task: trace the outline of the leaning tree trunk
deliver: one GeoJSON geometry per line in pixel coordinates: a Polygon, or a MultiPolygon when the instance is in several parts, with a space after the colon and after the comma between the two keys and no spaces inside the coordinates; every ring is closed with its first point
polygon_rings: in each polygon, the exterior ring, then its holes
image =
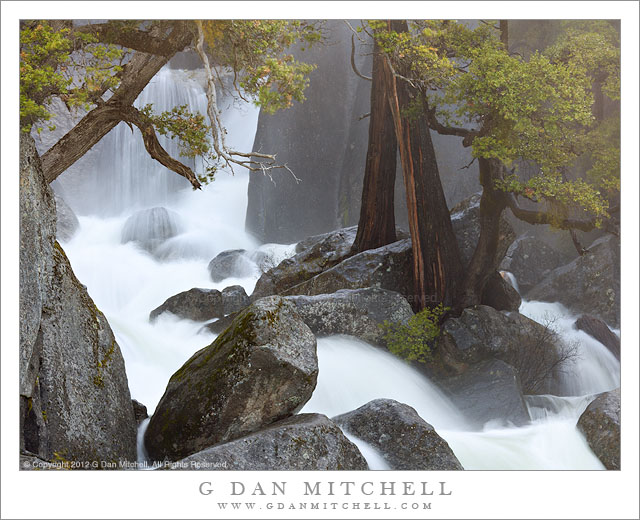
{"type": "MultiPolygon", "coordinates": [[[[461,260],[440,178],[429,128],[425,117],[412,117],[406,114],[411,102],[421,94],[406,81],[396,77],[388,58],[384,63],[385,80],[400,153],[407,199],[408,216],[413,249],[414,307],[417,311],[440,302],[447,306],[452,305],[456,299],[463,272],[461,260]]],[[[407,31],[407,24],[403,21],[392,21],[391,28],[398,32],[407,31]]]]}
{"type": "Polygon", "coordinates": [[[394,187],[396,171],[396,162],[397,146],[393,120],[386,92],[382,68],[384,60],[377,43],[374,44],[368,146],[363,186],[361,207],[357,233],[353,246],[354,253],[376,248],[396,241],[394,206],[394,187]]]}
{"type": "Polygon", "coordinates": [[[465,273],[464,282],[459,298],[456,302],[454,309],[458,313],[467,307],[480,304],[483,291],[488,279],[496,271],[495,258],[500,236],[500,217],[507,204],[506,195],[502,192],[493,188],[493,181],[501,177],[502,166],[500,162],[494,159],[487,159],[479,158],[480,182],[483,188],[480,206],[480,234],[476,248],[465,273]]]}

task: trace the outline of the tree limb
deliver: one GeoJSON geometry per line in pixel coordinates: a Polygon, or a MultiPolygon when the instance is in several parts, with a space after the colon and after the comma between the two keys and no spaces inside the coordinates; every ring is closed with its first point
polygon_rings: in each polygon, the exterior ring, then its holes
{"type": "Polygon", "coordinates": [[[159,143],[156,134],[155,129],[150,121],[138,110],[131,105],[126,107],[116,107],[121,120],[135,125],[140,129],[145,147],[150,156],[172,171],[184,177],[190,182],[194,189],[201,189],[201,185],[193,171],[187,166],[170,156],[159,143]]]}
{"type": "Polygon", "coordinates": [[[78,33],[93,34],[100,42],[114,44],[137,51],[160,56],[171,57],[175,52],[172,42],[166,38],[160,36],[156,36],[149,32],[135,28],[122,28],[116,26],[111,22],[96,24],[89,24],[73,28],[73,32],[78,33]]]}
{"type": "Polygon", "coordinates": [[[372,81],[372,78],[364,75],[358,71],[355,61],[355,38],[353,34],[351,37],[351,66],[356,75],[363,79],[367,80],[368,81],[372,81]]]}
{"type": "Polygon", "coordinates": [[[505,193],[506,197],[507,205],[511,210],[515,217],[531,224],[550,224],[557,228],[570,230],[575,229],[587,232],[596,229],[596,217],[585,220],[566,218],[558,218],[558,216],[542,210],[530,210],[520,207],[514,195],[510,193],[505,193]]]}
{"type": "Polygon", "coordinates": [[[463,137],[463,146],[466,147],[471,146],[474,137],[480,134],[478,131],[464,128],[445,126],[438,121],[435,114],[435,108],[427,107],[426,112],[427,120],[430,128],[442,135],[451,135],[463,137]]]}

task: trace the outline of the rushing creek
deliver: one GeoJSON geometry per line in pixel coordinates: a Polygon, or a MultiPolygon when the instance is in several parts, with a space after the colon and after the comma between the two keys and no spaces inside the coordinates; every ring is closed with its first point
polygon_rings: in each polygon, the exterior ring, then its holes
{"type": "MultiPolygon", "coordinates": [[[[132,138],[130,129],[121,123],[98,146],[97,171],[88,172],[85,181],[93,186],[94,199],[68,200],[78,215],[81,228],[71,240],[63,244],[77,276],[108,319],[124,356],[131,396],[146,405],[151,415],[173,373],[197,350],[213,342],[215,335],[202,331],[202,323],[178,319],[165,312],[151,325],[148,313],[174,294],[196,287],[221,289],[238,283],[250,294],[261,272],[256,265],[246,277],[212,282],[206,267],[211,259],[224,250],[240,248],[264,253],[274,264],[294,253],[293,245],[260,244],[244,231],[249,173],[238,168],[234,175],[227,171],[219,171],[214,182],[194,193],[186,182],[148,157],[139,134],[132,138]],[[159,260],[131,242],[122,244],[121,235],[126,219],[137,210],[165,206],[179,221],[180,233],[165,243],[159,260]]],[[[411,406],[446,439],[465,469],[603,469],[575,425],[594,394],[619,387],[619,362],[602,344],[572,326],[575,318],[560,304],[524,301],[519,312],[541,323],[552,316],[558,334],[578,345],[578,356],[559,382],[562,395],[527,398],[532,423],[522,427],[488,423],[482,431],[470,431],[464,416],[426,377],[387,352],[349,336],[318,338],[319,375],[316,390],[302,411],[322,413],[331,417],[354,409],[376,398],[391,398],[411,406]]],[[[138,99],[139,106],[151,102],[160,110],[184,103],[204,113],[206,100],[197,73],[163,69],[138,99]]],[[[253,106],[231,104],[223,115],[230,144],[238,150],[251,150],[259,111],[253,106]]],[[[346,433],[361,449],[372,470],[388,468],[374,448],[346,433]]],[[[165,139],[165,146],[177,157],[176,144],[165,139]]]]}

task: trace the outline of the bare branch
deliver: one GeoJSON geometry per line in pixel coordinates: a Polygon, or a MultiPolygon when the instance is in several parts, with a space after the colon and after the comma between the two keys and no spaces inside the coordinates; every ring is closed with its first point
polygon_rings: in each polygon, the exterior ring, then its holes
{"type": "Polygon", "coordinates": [[[207,78],[206,94],[207,98],[207,114],[211,123],[212,144],[217,157],[234,173],[233,165],[241,166],[251,171],[259,171],[270,176],[269,171],[276,169],[284,169],[292,174],[296,182],[300,181],[286,164],[282,165],[276,164],[276,156],[272,154],[266,154],[258,152],[239,152],[228,147],[225,139],[226,129],[222,123],[221,116],[217,103],[217,98],[214,74],[207,55],[204,49],[204,33],[201,20],[196,22],[198,32],[196,44],[196,49],[204,66],[207,78]],[[262,161],[255,159],[264,159],[262,161]]]}
{"type": "Polygon", "coordinates": [[[471,168],[469,167],[475,162],[477,158],[475,157],[473,157],[471,161],[466,165],[461,167],[460,170],[465,169],[471,168]]]}
{"type": "Polygon", "coordinates": [[[355,61],[355,40],[354,35],[352,35],[351,40],[351,66],[354,72],[355,72],[357,76],[368,81],[372,81],[372,78],[364,75],[358,71],[355,61]]]}

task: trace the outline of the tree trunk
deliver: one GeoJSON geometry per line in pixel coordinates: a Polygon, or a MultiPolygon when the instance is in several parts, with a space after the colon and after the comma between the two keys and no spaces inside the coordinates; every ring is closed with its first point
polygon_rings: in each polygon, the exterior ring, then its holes
{"type": "Polygon", "coordinates": [[[376,248],[396,241],[394,206],[394,187],[396,171],[396,162],[397,146],[393,120],[385,88],[382,68],[384,59],[376,42],[374,47],[368,146],[365,171],[363,183],[362,200],[357,234],[353,246],[354,253],[376,248]]]}
{"type": "MultiPolygon", "coordinates": [[[[424,114],[417,117],[408,115],[407,111],[414,99],[422,95],[403,79],[397,79],[388,58],[384,67],[385,80],[401,158],[406,192],[409,223],[413,249],[414,309],[419,310],[442,303],[447,306],[452,305],[456,299],[463,272],[458,246],[453,230],[440,178],[429,128],[424,114]]],[[[391,28],[398,32],[407,31],[407,24],[403,21],[392,21],[391,28]]]]}
{"type": "Polygon", "coordinates": [[[479,158],[480,181],[483,189],[480,205],[480,233],[479,240],[466,272],[460,297],[454,307],[456,313],[461,312],[464,308],[480,304],[482,295],[487,281],[496,268],[495,259],[499,238],[500,217],[506,206],[506,198],[504,193],[493,188],[493,180],[501,177],[502,165],[496,160],[479,158]]]}

